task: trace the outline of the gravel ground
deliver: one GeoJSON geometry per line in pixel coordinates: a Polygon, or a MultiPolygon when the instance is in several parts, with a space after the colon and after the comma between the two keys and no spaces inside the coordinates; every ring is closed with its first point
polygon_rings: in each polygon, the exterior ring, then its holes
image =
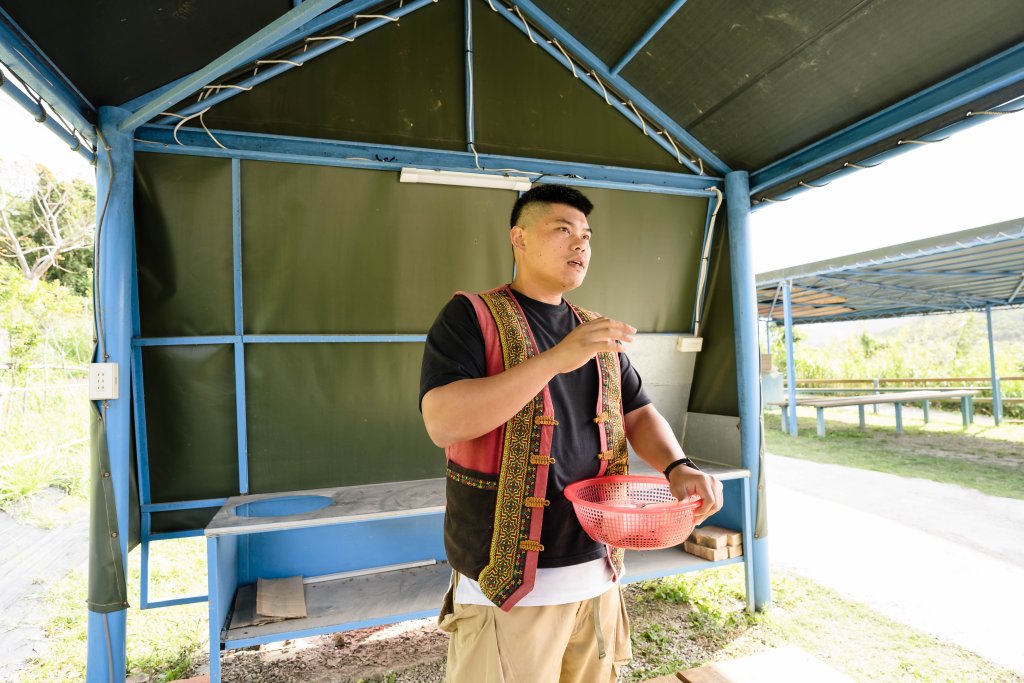
{"type": "MultiPolygon", "coordinates": [[[[312,638],[294,640],[227,653],[222,658],[222,677],[225,682],[270,683],[443,683],[449,635],[437,629],[435,619],[422,619],[383,627],[377,627],[312,638]]],[[[635,670],[649,670],[668,657],[694,661],[708,658],[720,646],[690,636],[688,614],[691,608],[664,601],[647,599],[639,586],[627,586],[626,597],[634,634],[634,662],[623,670],[621,681],[627,681],[635,670]]],[[[208,662],[204,657],[189,675],[199,675],[208,671],[208,662]]]]}

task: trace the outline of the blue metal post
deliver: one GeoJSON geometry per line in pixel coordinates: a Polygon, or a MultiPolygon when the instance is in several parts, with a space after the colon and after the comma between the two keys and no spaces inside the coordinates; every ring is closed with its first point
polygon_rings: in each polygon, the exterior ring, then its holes
{"type": "Polygon", "coordinates": [[[991,304],[987,304],[985,309],[986,313],[987,329],[989,350],[992,394],[992,408],[995,425],[999,427],[1002,417],[1002,407],[1000,381],[997,373],[994,344],[993,330],[991,308],[991,304]]]}
{"type": "Polygon", "coordinates": [[[791,436],[797,436],[798,431],[796,411],[794,345],[793,338],[791,291],[791,281],[787,280],[783,284],[783,298],[785,337],[787,364],[787,396],[789,411],[789,432],[791,436]]]}
{"type": "Polygon", "coordinates": [[[247,450],[247,423],[244,342],[242,260],[241,185],[240,159],[234,158],[232,162],[232,212],[233,266],[233,289],[235,336],[234,347],[236,400],[236,417],[238,448],[238,471],[239,491],[242,495],[249,493],[249,484],[247,450]]]}
{"type": "MultiPolygon", "coordinates": [[[[130,112],[118,108],[102,107],[99,111],[99,160],[97,166],[97,290],[95,294],[99,362],[117,363],[119,367],[118,399],[103,402],[102,410],[105,420],[106,436],[118,529],[113,533],[120,548],[123,567],[127,576],[130,474],[130,409],[131,397],[130,376],[132,320],[133,186],[133,131],[118,128],[130,112]]],[[[88,617],[87,682],[125,680],[126,601],[122,609],[105,613],[90,611],[88,617]]],[[[93,545],[100,541],[108,543],[111,539],[93,539],[93,545]]],[[[93,472],[95,478],[108,474],[93,472]]]]}
{"type": "MultiPolygon", "coordinates": [[[[756,510],[758,497],[764,494],[760,476],[761,458],[761,409],[759,371],[759,351],[757,335],[757,312],[756,291],[749,223],[750,206],[748,174],[737,170],[726,175],[726,193],[728,212],[728,227],[738,388],[741,452],[742,466],[751,471],[751,482],[756,487],[752,494],[751,509],[756,510]]],[[[767,607],[771,599],[767,538],[754,538],[751,560],[754,572],[754,598],[755,610],[767,607]]]]}

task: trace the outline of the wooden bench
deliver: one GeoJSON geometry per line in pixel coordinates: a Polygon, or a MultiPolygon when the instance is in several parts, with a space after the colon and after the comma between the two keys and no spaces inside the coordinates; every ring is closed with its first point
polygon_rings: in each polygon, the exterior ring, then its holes
{"type": "MultiPolygon", "coordinates": [[[[865,428],[865,406],[892,403],[895,408],[896,430],[898,435],[903,434],[902,403],[922,402],[924,412],[924,419],[927,424],[929,417],[929,402],[934,401],[960,399],[963,428],[967,428],[973,421],[973,399],[979,392],[975,390],[920,390],[912,391],[831,398],[801,398],[796,400],[796,406],[812,406],[816,408],[817,416],[817,434],[820,438],[825,436],[824,408],[857,406],[859,411],[859,424],[861,429],[865,428]]],[[[782,430],[786,431],[788,423],[788,402],[774,402],[769,405],[781,406],[782,430]]]]}

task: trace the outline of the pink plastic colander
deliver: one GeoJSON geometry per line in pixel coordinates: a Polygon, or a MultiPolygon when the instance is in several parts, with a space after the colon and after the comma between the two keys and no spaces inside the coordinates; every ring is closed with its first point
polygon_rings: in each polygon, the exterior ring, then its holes
{"type": "Polygon", "coordinates": [[[659,477],[618,475],[593,478],[573,483],[565,489],[565,496],[572,502],[576,514],[584,530],[595,540],[616,547],[635,550],[651,550],[675,546],[686,540],[695,528],[694,512],[702,503],[700,496],[692,496],[685,501],[678,501],[672,493],[666,480],[659,477]]]}

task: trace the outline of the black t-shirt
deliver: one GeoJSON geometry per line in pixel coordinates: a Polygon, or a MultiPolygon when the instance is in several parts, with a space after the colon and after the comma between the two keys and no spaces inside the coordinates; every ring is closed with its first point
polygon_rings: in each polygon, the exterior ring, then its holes
{"type": "MultiPolygon", "coordinates": [[[[556,375],[549,383],[555,418],[560,422],[554,428],[551,454],[557,462],[549,468],[546,498],[551,502],[545,513],[540,542],[546,547],[540,555],[538,567],[568,566],[604,557],[604,546],[594,541],[584,532],[563,492],[568,484],[598,475],[600,463],[596,456],[601,451],[598,427],[593,421],[597,411],[598,376],[596,362],[590,361],[573,372],[556,375]]],[[[442,310],[427,335],[421,374],[420,399],[430,390],[462,379],[486,377],[485,346],[473,305],[465,297],[455,296],[442,310]]],[[[513,291],[526,316],[540,352],[553,347],[580,323],[564,300],[558,306],[540,302],[513,291]]],[[[619,353],[623,415],[650,403],[640,377],[624,353],[619,353]]]]}

